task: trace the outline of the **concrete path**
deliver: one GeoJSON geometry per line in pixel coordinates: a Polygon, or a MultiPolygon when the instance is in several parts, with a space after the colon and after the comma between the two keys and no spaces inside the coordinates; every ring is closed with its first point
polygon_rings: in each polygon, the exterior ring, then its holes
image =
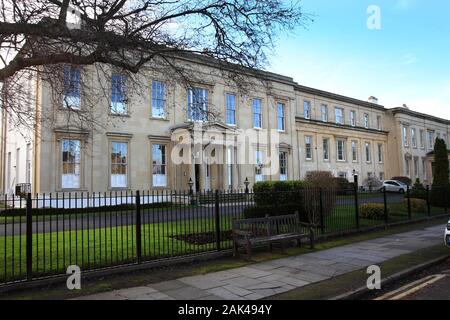
{"type": "Polygon", "coordinates": [[[384,237],[311,253],[258,263],[239,268],[182,278],[144,286],[112,291],[78,298],[102,300],[107,299],[122,300],[126,299],[155,300],[171,300],[175,299],[192,300],[216,299],[223,300],[255,300],[268,297],[331,278],[391,259],[398,256],[443,243],[443,226],[435,226],[427,228],[384,237]]]}

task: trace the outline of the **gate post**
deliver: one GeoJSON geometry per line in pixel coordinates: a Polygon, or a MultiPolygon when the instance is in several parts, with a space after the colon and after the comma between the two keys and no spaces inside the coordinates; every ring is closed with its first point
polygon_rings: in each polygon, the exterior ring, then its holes
{"type": "Polygon", "coordinates": [[[27,193],[26,204],[26,268],[27,280],[30,281],[32,280],[32,238],[33,234],[32,225],[32,204],[31,193],[27,193]]]}
{"type": "Polygon", "coordinates": [[[142,253],[142,248],[141,227],[141,204],[140,193],[138,189],[136,192],[135,205],[136,203],[136,249],[137,263],[139,264],[141,263],[142,253]]]}

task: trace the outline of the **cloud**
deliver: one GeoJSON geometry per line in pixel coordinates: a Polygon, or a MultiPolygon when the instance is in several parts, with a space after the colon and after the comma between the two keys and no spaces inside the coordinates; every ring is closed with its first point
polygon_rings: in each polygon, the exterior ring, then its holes
{"type": "Polygon", "coordinates": [[[415,0],[397,0],[395,4],[394,8],[398,10],[408,10],[414,6],[415,2],[415,0]]]}
{"type": "Polygon", "coordinates": [[[418,62],[418,60],[415,54],[411,53],[407,53],[402,57],[402,61],[401,64],[404,65],[410,65],[414,64],[418,62]]]}

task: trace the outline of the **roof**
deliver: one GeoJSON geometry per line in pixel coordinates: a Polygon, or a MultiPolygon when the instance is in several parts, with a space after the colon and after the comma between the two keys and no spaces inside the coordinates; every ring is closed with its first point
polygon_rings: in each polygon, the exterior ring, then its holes
{"type": "Polygon", "coordinates": [[[441,123],[446,125],[450,125],[450,120],[445,119],[422,113],[405,108],[401,107],[397,107],[397,108],[388,109],[388,111],[392,112],[394,115],[398,113],[401,113],[416,117],[422,118],[433,121],[441,123]]]}

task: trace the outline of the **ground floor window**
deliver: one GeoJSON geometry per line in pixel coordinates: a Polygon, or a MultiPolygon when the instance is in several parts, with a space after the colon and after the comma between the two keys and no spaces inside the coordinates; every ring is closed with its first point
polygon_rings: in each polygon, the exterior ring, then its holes
{"type": "Polygon", "coordinates": [[[255,182],[258,182],[263,181],[263,177],[262,173],[263,161],[262,163],[263,157],[262,151],[258,150],[257,150],[255,154],[256,161],[255,174],[255,182]]]}
{"type": "Polygon", "coordinates": [[[127,186],[128,158],[127,154],[128,152],[127,148],[128,146],[127,142],[111,142],[111,172],[110,179],[112,188],[126,188],[127,186]]]}
{"type": "Polygon", "coordinates": [[[286,181],[287,179],[287,152],[282,151],[282,152],[279,153],[279,163],[280,177],[280,181],[286,181]]]}
{"type": "Polygon", "coordinates": [[[167,174],[166,151],[166,146],[159,144],[152,144],[152,183],[153,187],[167,187],[167,174]]]}
{"type": "Polygon", "coordinates": [[[62,152],[62,166],[61,187],[64,189],[73,189],[80,188],[80,165],[81,161],[80,140],[70,139],[63,139],[61,148],[62,152]]]}

